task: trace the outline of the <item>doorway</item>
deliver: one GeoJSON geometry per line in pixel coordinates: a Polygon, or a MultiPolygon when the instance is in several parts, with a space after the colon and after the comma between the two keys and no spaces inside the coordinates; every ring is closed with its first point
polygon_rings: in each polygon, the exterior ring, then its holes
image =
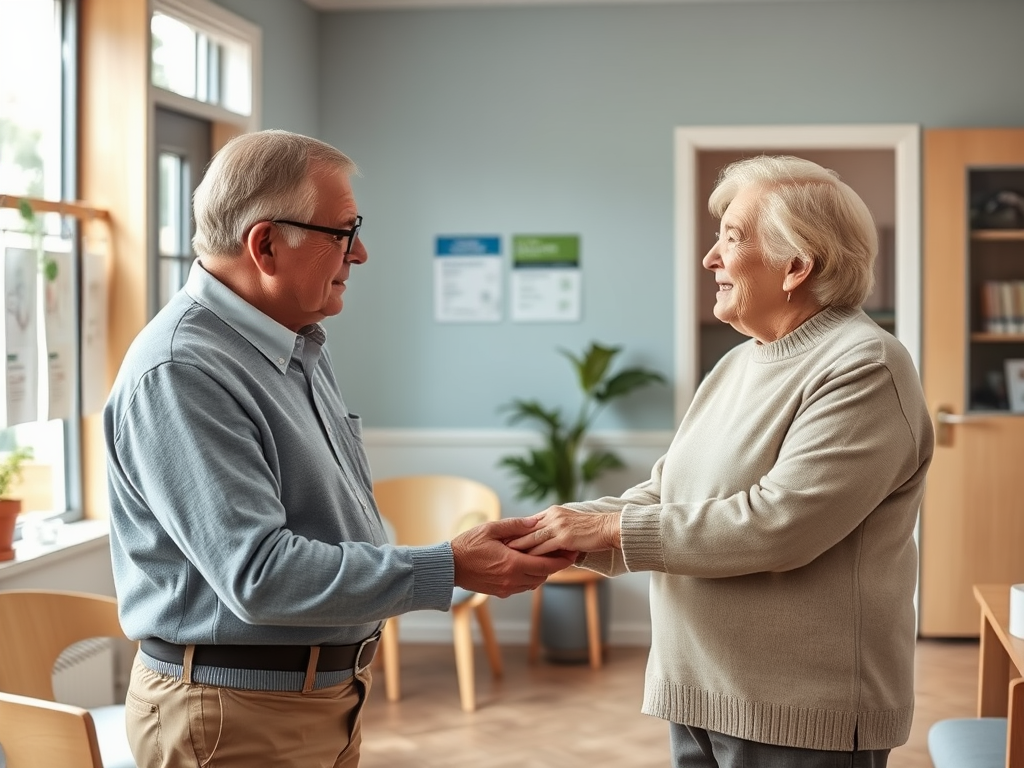
{"type": "Polygon", "coordinates": [[[881,258],[872,302],[864,308],[901,340],[920,371],[921,260],[920,255],[919,127],[915,125],[857,126],[768,126],[676,128],[675,142],[676,370],[675,421],[681,420],[703,374],[722,352],[740,340],[732,329],[716,321],[702,324],[700,318],[710,314],[710,290],[699,261],[706,252],[714,224],[707,212],[707,200],[719,169],[732,160],[756,154],[793,154],[835,169],[868,203],[879,227],[881,258]]]}

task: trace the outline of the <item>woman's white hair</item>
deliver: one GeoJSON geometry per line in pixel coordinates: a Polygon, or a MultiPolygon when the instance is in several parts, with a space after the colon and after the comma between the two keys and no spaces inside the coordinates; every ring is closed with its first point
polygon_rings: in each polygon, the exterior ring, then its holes
{"type": "MultiPolygon", "coordinates": [[[[193,208],[196,230],[192,241],[195,252],[200,256],[238,255],[248,229],[258,222],[285,219],[308,222],[317,204],[316,188],[309,174],[317,168],[335,169],[350,175],[359,173],[355,163],[337,149],[317,139],[281,130],[267,130],[236,136],[217,152],[193,196],[193,208]]],[[[282,231],[292,248],[300,243],[305,235],[302,229],[287,227],[282,231]]]]}
{"type": "Polygon", "coordinates": [[[709,211],[719,219],[741,190],[756,186],[762,190],[755,222],[756,235],[765,259],[779,269],[794,258],[813,260],[814,265],[809,284],[812,294],[821,306],[860,307],[870,294],[874,281],[874,263],[878,248],[877,230],[870,212],[861,198],[831,170],[807,160],[790,156],[758,156],[733,162],[723,170],[709,199],[709,211]]]}

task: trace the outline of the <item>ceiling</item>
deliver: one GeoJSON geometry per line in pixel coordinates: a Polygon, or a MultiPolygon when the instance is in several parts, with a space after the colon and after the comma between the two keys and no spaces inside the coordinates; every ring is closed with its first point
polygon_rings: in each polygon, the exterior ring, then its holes
{"type": "MultiPolygon", "coordinates": [[[[637,5],[699,3],[717,3],[732,2],[736,0],[303,0],[310,6],[319,10],[329,11],[350,10],[413,9],[431,9],[465,7],[550,6],[607,5],[637,5]]],[[[824,0],[812,0],[818,2],[824,0]]],[[[832,0],[838,2],[842,0],[832,0]]]]}

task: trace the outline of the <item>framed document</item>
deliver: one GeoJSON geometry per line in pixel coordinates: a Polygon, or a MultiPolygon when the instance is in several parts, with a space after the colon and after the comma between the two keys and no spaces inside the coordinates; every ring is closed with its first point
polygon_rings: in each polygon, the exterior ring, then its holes
{"type": "Polygon", "coordinates": [[[1011,412],[1024,414],[1024,359],[1006,359],[1005,364],[1006,386],[1009,408],[1011,412]]]}

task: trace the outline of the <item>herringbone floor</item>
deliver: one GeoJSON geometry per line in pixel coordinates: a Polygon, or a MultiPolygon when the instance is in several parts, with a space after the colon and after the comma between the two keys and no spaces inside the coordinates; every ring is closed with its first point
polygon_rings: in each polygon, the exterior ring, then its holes
{"type": "MultiPolygon", "coordinates": [[[[362,768],[665,768],[668,762],[666,723],[639,713],[646,649],[631,647],[610,647],[602,670],[592,670],[588,665],[527,664],[525,646],[503,647],[504,680],[492,681],[482,651],[477,656],[477,712],[467,714],[460,711],[452,646],[406,644],[401,647],[402,700],[391,705],[384,700],[382,675],[380,671],[365,710],[362,768]]],[[[910,742],[892,753],[889,768],[932,768],[926,749],[926,730],[939,718],[973,716],[977,686],[978,642],[922,640],[918,643],[916,715],[910,742]]]]}

